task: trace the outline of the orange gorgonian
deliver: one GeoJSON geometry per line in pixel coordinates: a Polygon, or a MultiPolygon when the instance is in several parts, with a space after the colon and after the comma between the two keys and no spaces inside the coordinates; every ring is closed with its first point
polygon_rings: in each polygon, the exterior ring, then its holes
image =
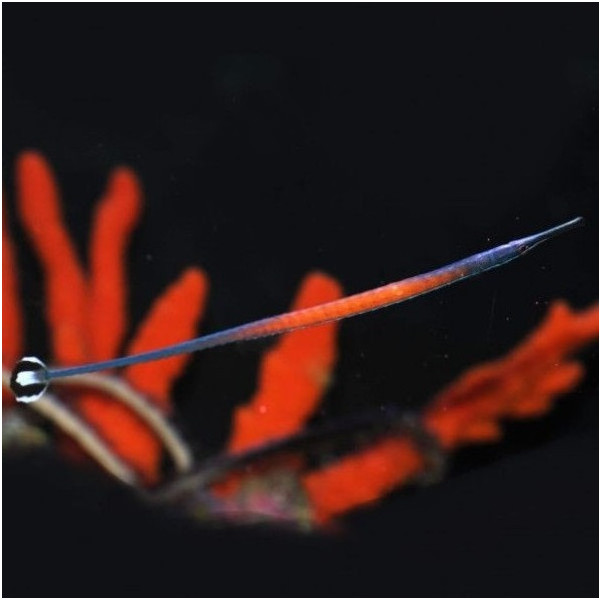
{"type": "MultiPolygon", "coordinates": [[[[113,172],[95,213],[89,248],[90,264],[88,271],[83,268],[64,224],[56,181],[48,164],[38,152],[25,152],[18,158],[16,172],[16,203],[20,219],[44,271],[45,311],[49,332],[52,357],[56,365],[112,357],[121,347],[129,324],[127,305],[128,288],[124,265],[125,252],[131,232],[139,217],[142,199],[139,181],[131,169],[119,168],[113,172]]],[[[157,482],[160,462],[160,447],[151,431],[129,410],[100,391],[82,390],[64,390],[69,407],[91,425],[112,449],[135,469],[147,483],[157,482]]],[[[133,351],[182,340],[194,334],[203,311],[207,292],[207,277],[200,268],[189,268],[156,301],[133,336],[128,348],[133,351]]],[[[23,347],[23,325],[19,298],[16,259],[7,228],[3,221],[3,369],[10,369],[23,347]]],[[[172,357],[154,365],[139,365],[125,370],[120,376],[165,411],[170,410],[170,388],[185,366],[186,357],[172,357]]]]}
{"type": "MultiPolygon", "coordinates": [[[[574,312],[563,302],[554,302],[544,322],[506,357],[472,368],[435,397],[410,426],[378,433],[359,449],[317,467],[309,467],[297,450],[268,458],[270,450],[300,434],[321,403],[335,367],[337,322],[285,333],[262,358],[256,392],[248,402],[235,410],[230,437],[220,463],[233,458],[255,457],[257,468],[238,470],[235,461],[216,478],[202,478],[209,468],[192,460],[185,445],[166,418],[174,408],[170,388],[186,366],[187,357],[178,356],[151,363],[140,363],[108,376],[82,376],[67,385],[57,381],[58,396],[37,408],[106,468],[112,458],[132,470],[136,477],[128,482],[143,486],[161,484],[162,444],[171,448],[181,467],[175,486],[200,480],[222,514],[262,513],[265,518],[301,519],[297,506],[290,508],[273,499],[282,491],[275,488],[273,474],[282,473],[294,483],[294,502],[299,498],[311,523],[323,523],[361,505],[370,503],[430,469],[432,457],[426,447],[434,447],[439,457],[465,444],[497,441],[501,436],[501,420],[539,417],[550,409],[558,396],[572,390],[583,377],[583,367],[571,356],[598,335],[598,306],[574,312]],[[248,488],[255,493],[248,503],[248,488]]],[[[45,305],[53,362],[58,365],[104,360],[118,355],[129,328],[127,282],[124,263],[128,240],[141,212],[141,187],[134,173],[126,168],[115,169],[96,210],[90,240],[88,270],[83,269],[63,220],[57,185],[49,165],[38,152],[24,152],[17,161],[16,202],[19,217],[44,271],[45,305]]],[[[207,277],[201,269],[192,266],[157,299],[125,348],[129,355],[193,337],[203,313],[208,289],[207,277]]],[[[19,298],[17,261],[5,218],[3,222],[3,384],[23,347],[23,315],[19,298]]],[[[318,272],[305,276],[292,308],[305,308],[340,298],[343,293],[337,280],[318,272]]],[[[2,394],[7,408],[11,408],[10,392],[2,394]]],[[[62,442],[63,447],[73,456],[73,448],[62,442]]]]}
{"type": "MultiPolygon", "coordinates": [[[[501,436],[501,420],[506,419],[521,419],[538,417],[550,410],[558,396],[572,390],[581,380],[584,374],[582,365],[571,357],[573,353],[598,336],[599,316],[597,305],[580,312],[571,311],[564,302],[557,301],[551,307],[546,318],[535,331],[504,358],[473,367],[437,395],[422,412],[421,419],[424,427],[434,438],[445,453],[467,444],[497,441],[501,436]]],[[[360,505],[373,501],[417,475],[425,465],[422,455],[410,440],[388,437],[364,451],[316,472],[305,475],[304,483],[319,520],[326,520],[360,505]],[[358,480],[362,482],[361,486],[355,485],[358,480]]]]}

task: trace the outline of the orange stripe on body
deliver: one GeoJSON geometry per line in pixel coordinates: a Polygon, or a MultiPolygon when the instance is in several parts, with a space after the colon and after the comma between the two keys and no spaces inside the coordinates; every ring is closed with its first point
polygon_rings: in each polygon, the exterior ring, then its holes
{"type": "Polygon", "coordinates": [[[463,268],[445,269],[441,272],[414,277],[364,292],[304,309],[296,310],[258,322],[253,326],[248,327],[245,332],[244,339],[259,336],[273,335],[286,330],[313,326],[343,319],[374,310],[406,300],[450,283],[463,277],[467,274],[463,268]]]}

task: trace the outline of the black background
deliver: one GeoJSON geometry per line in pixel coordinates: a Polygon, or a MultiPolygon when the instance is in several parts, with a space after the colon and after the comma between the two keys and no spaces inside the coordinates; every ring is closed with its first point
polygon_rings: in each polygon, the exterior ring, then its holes
{"type": "MultiPolygon", "coordinates": [[[[588,224],[505,268],[407,304],[346,322],[341,330],[341,363],[319,419],[386,404],[417,407],[471,364],[503,354],[540,320],[550,300],[561,297],[582,308],[597,298],[598,182],[598,8],[596,4],[476,5],[27,5],[4,6],[4,183],[11,206],[13,159],[25,147],[42,150],[57,170],[67,217],[83,255],[92,209],[112,166],[130,164],[145,183],[146,211],[129,250],[133,324],[139,322],[154,297],[188,265],[201,264],[211,276],[210,303],[202,330],[213,331],[286,309],[302,276],[313,267],[337,276],[351,293],[432,268],[582,214],[588,224]]],[[[53,455],[4,456],[4,596],[185,595],[597,596],[598,588],[597,348],[583,355],[590,370],[584,384],[541,421],[509,426],[502,444],[460,452],[447,478],[438,486],[400,492],[343,520],[338,535],[306,535],[250,529],[210,530],[147,508],[99,474],[77,470],[53,455]]],[[[177,388],[178,422],[201,456],[218,451],[226,439],[232,407],[251,395],[258,360],[269,343],[257,342],[198,355],[177,388]]],[[[11,208],[11,224],[19,243],[20,272],[30,352],[41,355],[45,345],[39,268],[23,240],[11,208]]]]}

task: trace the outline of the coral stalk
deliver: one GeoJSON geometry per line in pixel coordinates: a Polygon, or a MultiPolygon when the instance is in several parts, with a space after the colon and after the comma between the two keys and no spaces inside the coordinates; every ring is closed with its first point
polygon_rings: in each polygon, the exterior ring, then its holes
{"type": "MultiPolygon", "coordinates": [[[[472,368],[451,385],[438,394],[422,415],[423,426],[447,452],[463,444],[495,441],[501,437],[501,420],[537,417],[549,411],[557,397],[570,391],[578,384],[583,375],[583,367],[568,357],[598,336],[598,305],[579,312],[570,310],[564,302],[557,301],[552,305],[546,318],[534,332],[504,358],[472,368]]],[[[410,440],[388,436],[373,446],[302,477],[317,522],[324,522],[357,507],[374,501],[418,474],[425,466],[424,458],[410,440]]]]}
{"type": "MultiPolygon", "coordinates": [[[[337,359],[336,340],[338,324],[333,323],[287,333],[266,354],[261,362],[257,391],[248,403],[236,409],[233,419],[233,428],[228,445],[228,451],[236,452],[273,439],[292,434],[300,429],[318,406],[329,383],[337,359]]],[[[336,280],[321,273],[313,273],[308,275],[302,283],[291,310],[306,308],[342,297],[342,290],[336,280]]]]}
{"type": "Polygon", "coordinates": [[[88,355],[88,348],[84,334],[86,330],[86,307],[87,294],[85,277],[73,244],[65,228],[60,205],[58,189],[54,176],[46,160],[37,152],[24,152],[17,160],[16,178],[18,191],[17,204],[21,221],[29,236],[44,270],[46,297],[46,312],[51,335],[52,355],[58,364],[86,362],[88,355]]]}
{"type": "Polygon", "coordinates": [[[2,238],[2,356],[3,365],[13,365],[22,353],[22,333],[23,319],[19,295],[17,269],[14,246],[6,225],[7,217],[3,207],[2,238]]]}
{"type": "Polygon", "coordinates": [[[119,168],[112,172],[105,194],[99,203],[95,213],[94,222],[90,245],[90,275],[88,307],[87,314],[89,319],[90,355],[93,360],[104,360],[116,355],[120,349],[128,319],[127,311],[128,285],[125,270],[125,254],[132,231],[138,220],[141,207],[141,196],[140,185],[135,174],[127,168],[119,168]]]}

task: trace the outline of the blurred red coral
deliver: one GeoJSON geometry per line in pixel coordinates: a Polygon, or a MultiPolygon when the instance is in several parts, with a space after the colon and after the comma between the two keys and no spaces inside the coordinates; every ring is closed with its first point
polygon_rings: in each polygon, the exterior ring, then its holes
{"type": "MultiPolygon", "coordinates": [[[[89,274],[84,271],[63,221],[58,188],[49,165],[39,153],[25,152],[17,159],[17,211],[44,270],[46,312],[53,358],[58,366],[112,358],[120,351],[129,325],[125,254],[132,231],[138,221],[142,207],[141,188],[135,173],[125,167],[116,169],[96,210],[91,234],[89,274]]],[[[583,367],[570,356],[598,336],[598,306],[574,312],[564,302],[556,301],[541,325],[506,357],[471,368],[434,398],[420,415],[422,434],[435,442],[443,454],[468,443],[493,442],[501,437],[501,420],[538,417],[549,410],[558,396],[572,390],[583,377],[583,367]]],[[[401,433],[387,433],[356,452],[309,472],[302,458],[288,456],[229,475],[212,489],[234,511],[245,511],[243,502],[235,503],[242,486],[254,490],[251,505],[276,506],[278,515],[288,514],[286,507],[268,497],[277,493],[271,481],[283,481],[295,507],[288,512],[293,517],[308,508],[314,522],[323,523],[354,508],[373,502],[427,470],[430,459],[416,439],[401,433]]],[[[338,322],[286,333],[265,355],[260,366],[256,393],[248,402],[235,410],[226,453],[234,456],[299,432],[317,409],[330,382],[337,358],[336,341],[338,322]]],[[[100,392],[69,389],[67,401],[98,431],[114,452],[139,471],[145,483],[158,482],[162,450],[154,431],[128,408],[100,392]]],[[[208,285],[205,273],[197,268],[189,268],[156,300],[127,347],[128,355],[192,338],[205,307],[208,285]]],[[[3,210],[3,365],[10,368],[23,350],[23,329],[15,254],[3,210]]],[[[119,374],[165,413],[171,409],[171,387],[190,357],[184,355],[128,367],[119,374]]],[[[306,308],[341,298],[342,290],[337,280],[317,272],[306,275],[291,309],[306,308]]]]}
{"type": "MultiPolygon", "coordinates": [[[[568,357],[598,336],[598,305],[579,312],[571,311],[564,302],[558,301],[552,305],[546,318],[533,333],[504,358],[471,368],[455,382],[440,392],[422,414],[423,428],[437,440],[442,450],[449,451],[465,444],[496,441],[501,435],[500,421],[507,418],[514,419],[537,417],[548,411],[559,395],[569,392],[578,384],[583,375],[583,366],[568,357]]],[[[386,493],[418,475],[426,465],[425,459],[411,440],[396,436],[386,438],[366,449],[304,476],[303,480],[316,520],[323,522],[381,497],[386,493]]]]}
{"type": "MultiPolygon", "coordinates": [[[[3,205],[2,234],[2,350],[3,364],[11,365],[15,363],[21,355],[23,343],[22,336],[23,317],[19,300],[16,261],[14,246],[9,234],[7,224],[7,216],[3,205]]],[[[12,401],[12,395],[3,395],[3,401],[12,401]]]]}
{"type": "Polygon", "coordinates": [[[341,459],[327,466],[304,475],[302,479],[313,513],[313,519],[322,523],[358,507],[375,501],[412,478],[424,468],[425,462],[419,451],[410,440],[389,436],[362,450],[341,459]]]}
{"type": "MultiPolygon", "coordinates": [[[[125,271],[125,252],[132,231],[138,220],[142,204],[140,184],[135,174],[127,168],[115,169],[94,216],[90,249],[90,274],[85,273],[63,220],[58,187],[50,167],[41,154],[30,151],[21,154],[17,162],[17,206],[20,218],[44,270],[46,319],[48,323],[53,359],[57,365],[75,364],[114,357],[119,350],[129,324],[127,306],[128,286],[125,271]]],[[[152,431],[127,408],[100,393],[82,391],[71,395],[70,403],[102,436],[117,454],[128,461],[149,483],[157,480],[161,457],[160,446],[152,431]]],[[[203,312],[207,290],[207,279],[202,269],[194,268],[186,271],[156,302],[134,336],[131,346],[138,352],[184,340],[195,335],[198,322],[203,312]]],[[[6,295],[3,307],[3,325],[10,324],[3,337],[3,365],[10,367],[19,355],[21,332],[15,261],[8,233],[3,225],[3,290],[6,295]]],[[[169,408],[168,391],[187,363],[186,356],[165,359],[151,365],[127,369],[123,376],[165,411],[169,408]]]]}
{"type": "MultiPolygon", "coordinates": [[[[258,389],[248,403],[236,409],[233,419],[233,427],[228,444],[229,452],[238,452],[252,446],[298,432],[318,407],[330,382],[337,358],[336,337],[339,323],[333,322],[324,325],[294,331],[282,336],[275,346],[266,353],[259,368],[258,389]]],[[[290,310],[296,310],[313,306],[338,299],[342,296],[342,289],[335,279],[320,273],[307,275],[290,310]]]]}
{"type": "MultiPolygon", "coordinates": [[[[257,389],[250,401],[234,410],[232,429],[226,450],[231,453],[240,452],[252,447],[293,434],[301,429],[319,406],[326,390],[330,383],[337,358],[337,340],[338,322],[332,322],[324,325],[293,331],[283,335],[279,340],[263,357],[259,369],[257,389]]],[[[342,296],[342,288],[336,280],[322,273],[315,272],[305,276],[290,310],[306,308],[334,300],[342,296]]],[[[240,481],[248,479],[248,472],[242,477],[234,474],[214,487],[213,491],[221,497],[229,496],[239,489],[240,481]]],[[[278,460],[266,465],[258,465],[258,471],[249,468],[251,476],[274,468],[283,462],[294,470],[300,468],[301,461],[287,457],[283,461],[278,460]]]]}
{"type": "Polygon", "coordinates": [[[504,418],[519,419],[539,416],[550,410],[557,397],[573,389],[583,377],[583,368],[580,363],[571,359],[571,355],[598,336],[599,320],[597,304],[581,312],[572,311],[564,301],[556,301],[552,305],[544,321],[526,339],[504,358],[477,366],[469,370],[454,383],[439,393],[425,412],[424,423],[446,449],[453,449],[462,444],[497,440],[501,436],[500,420],[504,418]]]}

